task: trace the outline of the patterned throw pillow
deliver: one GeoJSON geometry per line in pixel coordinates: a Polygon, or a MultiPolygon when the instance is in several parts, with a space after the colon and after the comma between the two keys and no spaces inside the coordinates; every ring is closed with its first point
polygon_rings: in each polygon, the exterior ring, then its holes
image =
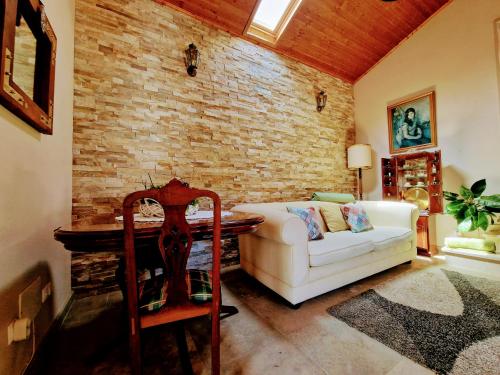
{"type": "Polygon", "coordinates": [[[324,238],[320,228],[321,228],[318,222],[317,215],[314,207],[305,208],[291,207],[287,207],[288,212],[296,215],[302,219],[305,223],[307,228],[308,234],[308,240],[319,240],[324,238]]]}
{"type": "Polygon", "coordinates": [[[348,230],[350,229],[346,222],[340,209],[340,205],[336,204],[331,204],[320,207],[320,211],[322,216],[324,220],[329,232],[334,232],[348,230]]]}
{"type": "Polygon", "coordinates": [[[345,205],[341,206],[341,210],[344,217],[352,232],[357,233],[373,229],[373,227],[369,220],[368,216],[365,210],[360,203],[350,203],[345,205]]]}

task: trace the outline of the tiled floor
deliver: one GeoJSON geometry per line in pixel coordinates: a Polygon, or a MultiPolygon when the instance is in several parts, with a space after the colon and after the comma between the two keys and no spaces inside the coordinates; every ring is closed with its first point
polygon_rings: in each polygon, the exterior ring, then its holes
{"type": "MultiPolygon", "coordinates": [[[[294,310],[288,307],[281,298],[248,276],[240,269],[227,270],[223,275],[223,303],[238,306],[240,313],[221,321],[221,362],[223,374],[392,374],[427,374],[431,372],[380,343],[333,318],[326,312],[327,308],[401,274],[436,265],[440,261],[421,258],[408,265],[402,265],[305,302],[300,309],[294,310]]],[[[63,324],[63,328],[52,349],[43,372],[47,374],[129,374],[126,332],[123,328],[123,313],[120,293],[115,293],[76,300],[63,324]]],[[[150,329],[144,337],[145,374],[181,374],[181,370],[174,338],[170,327],[150,329]]],[[[210,374],[209,320],[203,318],[190,321],[188,325],[188,342],[195,374],[210,374]]]]}

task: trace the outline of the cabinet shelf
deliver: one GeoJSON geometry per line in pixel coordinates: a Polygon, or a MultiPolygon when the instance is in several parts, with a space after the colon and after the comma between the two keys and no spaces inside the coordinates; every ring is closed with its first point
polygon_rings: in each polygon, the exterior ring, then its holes
{"type": "Polygon", "coordinates": [[[405,172],[406,171],[427,171],[427,168],[401,168],[401,171],[405,172]]]}
{"type": "Polygon", "coordinates": [[[426,175],[424,176],[403,176],[403,178],[408,179],[414,180],[415,179],[423,178],[427,179],[429,177],[426,175]]]}
{"type": "Polygon", "coordinates": [[[389,158],[383,158],[381,161],[382,171],[382,187],[384,199],[390,199],[394,200],[402,198],[404,193],[409,189],[414,188],[423,188],[429,192],[429,200],[425,209],[431,213],[438,213],[442,212],[442,200],[441,151],[434,152],[419,152],[408,154],[396,155],[389,158]],[[405,186],[410,182],[411,186],[405,186]],[[424,183],[419,185],[417,182],[424,183]],[[387,184],[391,181],[391,185],[387,184]]]}

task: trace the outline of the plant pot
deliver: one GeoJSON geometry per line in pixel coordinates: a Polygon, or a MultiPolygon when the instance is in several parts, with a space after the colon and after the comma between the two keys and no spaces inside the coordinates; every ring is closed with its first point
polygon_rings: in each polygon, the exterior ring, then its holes
{"type": "Polygon", "coordinates": [[[457,231],[455,232],[457,237],[472,238],[484,238],[484,231],[482,230],[473,230],[475,231],[467,232],[461,232],[457,231]]]}
{"type": "Polygon", "coordinates": [[[487,234],[493,234],[500,235],[500,223],[496,223],[494,224],[490,224],[486,233],[487,234]]]}

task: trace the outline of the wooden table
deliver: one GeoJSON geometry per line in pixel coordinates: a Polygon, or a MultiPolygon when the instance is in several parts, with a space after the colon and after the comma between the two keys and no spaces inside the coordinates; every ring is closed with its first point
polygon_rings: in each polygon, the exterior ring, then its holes
{"type": "MultiPolygon", "coordinates": [[[[62,242],[65,248],[73,252],[95,253],[96,252],[110,252],[123,253],[123,223],[115,221],[111,223],[99,224],[85,224],[75,223],[69,227],[65,228],[57,228],[54,232],[54,237],[57,241],[62,242]]],[[[230,215],[223,216],[221,220],[221,234],[222,238],[226,238],[240,234],[251,233],[256,230],[258,225],[264,221],[264,217],[259,215],[239,212],[231,212],[230,215]]],[[[141,245],[145,245],[156,242],[160,232],[161,222],[152,222],[150,223],[135,223],[136,233],[136,239],[141,245]]],[[[211,239],[212,233],[212,219],[189,220],[188,222],[192,231],[193,239],[198,240],[211,239]]]]}
{"type": "MultiPolygon", "coordinates": [[[[124,239],[123,223],[115,221],[111,223],[98,224],[76,223],[67,228],[57,228],[54,232],[54,238],[63,244],[66,249],[73,252],[95,253],[100,252],[114,252],[123,255],[124,239]]],[[[258,225],[264,222],[264,217],[259,215],[239,212],[232,212],[228,215],[222,216],[221,221],[221,237],[226,238],[240,234],[251,233],[257,230],[258,225]]],[[[135,223],[136,247],[157,247],[157,241],[162,223],[157,221],[148,223],[135,223]]],[[[188,220],[195,241],[200,240],[211,239],[213,222],[211,219],[188,220]]],[[[120,255],[120,263],[115,275],[125,298],[124,258],[120,255]]],[[[221,312],[225,317],[236,314],[238,310],[232,306],[221,306],[221,312]]]]}

